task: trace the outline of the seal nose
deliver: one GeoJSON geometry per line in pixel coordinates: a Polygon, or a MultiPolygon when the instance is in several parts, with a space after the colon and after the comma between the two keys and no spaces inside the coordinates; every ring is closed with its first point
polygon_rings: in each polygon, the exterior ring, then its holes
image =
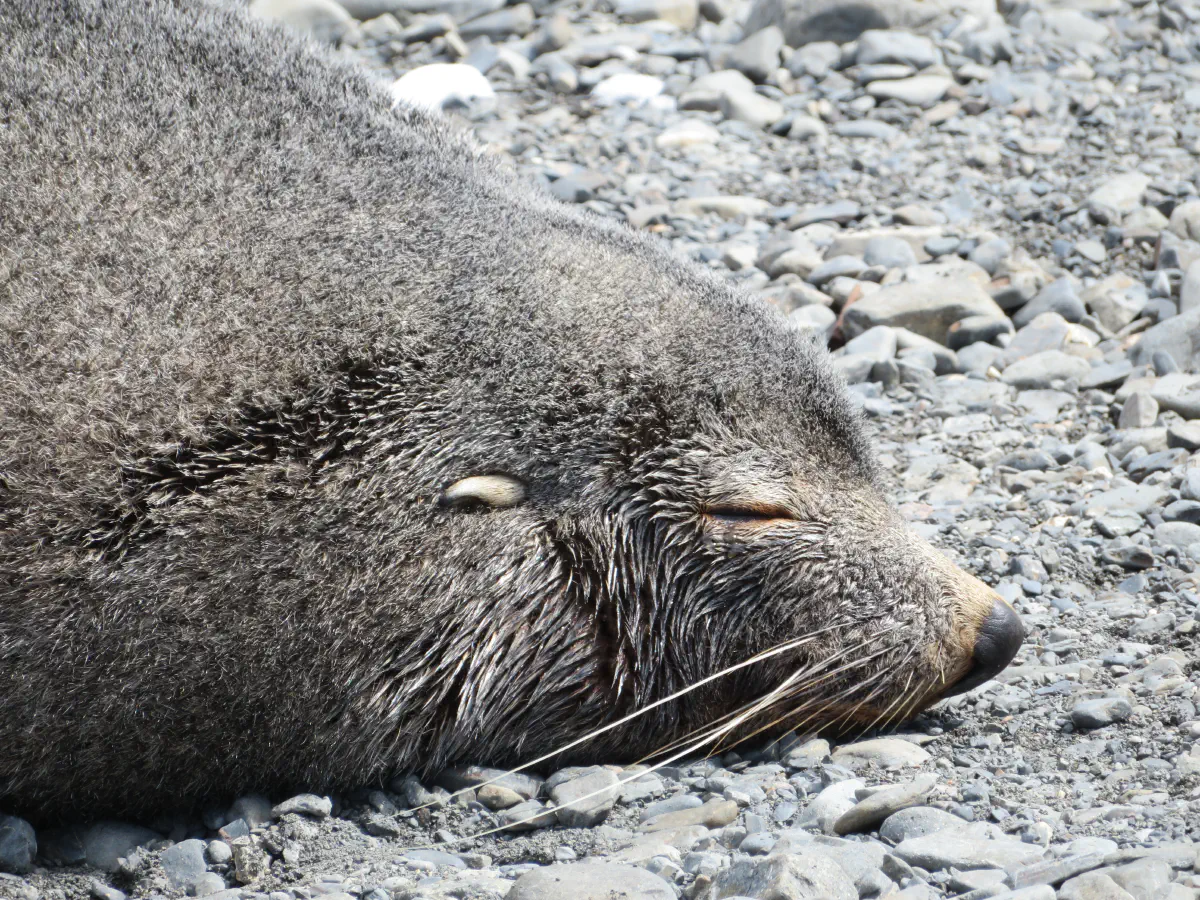
{"type": "Polygon", "coordinates": [[[1007,666],[1023,643],[1024,631],[1021,619],[1009,605],[1000,600],[996,600],[991,611],[980,628],[973,650],[973,664],[962,680],[954,685],[947,695],[960,694],[972,689],[992,678],[1007,666]]]}

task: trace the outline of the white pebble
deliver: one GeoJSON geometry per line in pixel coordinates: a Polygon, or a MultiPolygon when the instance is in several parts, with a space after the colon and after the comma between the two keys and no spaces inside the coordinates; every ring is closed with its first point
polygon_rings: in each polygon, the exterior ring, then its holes
{"type": "Polygon", "coordinates": [[[393,101],[429,110],[440,111],[448,105],[456,103],[466,104],[474,100],[487,100],[495,98],[495,92],[485,76],[471,65],[437,63],[420,67],[407,73],[392,84],[391,93],[393,101]]]}

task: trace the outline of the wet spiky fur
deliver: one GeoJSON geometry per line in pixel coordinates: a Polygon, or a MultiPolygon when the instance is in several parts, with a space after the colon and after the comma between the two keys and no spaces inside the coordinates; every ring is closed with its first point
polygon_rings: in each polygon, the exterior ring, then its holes
{"type": "Polygon", "coordinates": [[[820,350],[778,317],[647,238],[552,202],[429,117],[393,111],[382,87],[302,41],[196,0],[9,0],[0,22],[0,620],[0,807],[39,819],[151,812],[247,790],[340,789],[408,768],[432,769],[451,761],[519,763],[764,648],[832,624],[812,646],[706,689],[573,751],[573,757],[609,760],[649,752],[761,695],[790,674],[850,660],[850,674],[789,694],[777,713],[900,717],[962,669],[978,615],[928,549],[906,532],[880,496],[864,432],[820,350]],[[435,502],[448,483],[497,472],[525,483],[525,502],[507,509],[444,509],[435,502]],[[747,501],[785,509],[788,520],[738,516],[747,501]]]}

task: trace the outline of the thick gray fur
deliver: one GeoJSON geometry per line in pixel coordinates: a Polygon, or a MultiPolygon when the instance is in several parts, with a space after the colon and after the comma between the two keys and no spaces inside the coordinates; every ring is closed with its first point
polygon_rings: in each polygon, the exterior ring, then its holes
{"type": "MultiPolygon", "coordinates": [[[[827,656],[888,626],[891,660],[958,627],[940,605],[943,593],[878,492],[869,446],[824,353],[771,311],[647,238],[552,201],[430,117],[392,110],[385,87],[300,39],[192,0],[6,0],[0,25],[0,807],[40,820],[176,808],[246,790],[341,789],[411,768],[427,771],[454,760],[516,764],[755,651],[837,621],[846,627],[818,643],[827,656]],[[456,479],[498,472],[523,481],[526,501],[508,509],[442,509],[436,499],[456,479]],[[765,496],[795,521],[749,523],[726,509],[765,496]]],[[[752,698],[813,657],[814,650],[743,675],[580,749],[577,759],[631,758],[752,698]]]]}

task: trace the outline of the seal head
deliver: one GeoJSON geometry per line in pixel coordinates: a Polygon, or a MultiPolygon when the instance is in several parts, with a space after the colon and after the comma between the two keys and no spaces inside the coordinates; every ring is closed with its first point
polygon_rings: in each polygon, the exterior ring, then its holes
{"type": "Polygon", "coordinates": [[[696,684],[696,689],[570,750],[573,759],[634,759],[686,741],[728,739],[766,727],[886,725],[1005,665],[1020,641],[1019,624],[995,594],[915,536],[886,501],[861,421],[822,349],[771,311],[645,237],[551,201],[425,114],[395,110],[379,85],[303,43],[208,4],[98,0],[17,0],[0,22],[0,194],[7,199],[0,232],[0,742],[0,804],[35,819],[146,813],[245,790],[346,789],[410,768],[429,770],[454,762],[524,763],[696,684]]]}

